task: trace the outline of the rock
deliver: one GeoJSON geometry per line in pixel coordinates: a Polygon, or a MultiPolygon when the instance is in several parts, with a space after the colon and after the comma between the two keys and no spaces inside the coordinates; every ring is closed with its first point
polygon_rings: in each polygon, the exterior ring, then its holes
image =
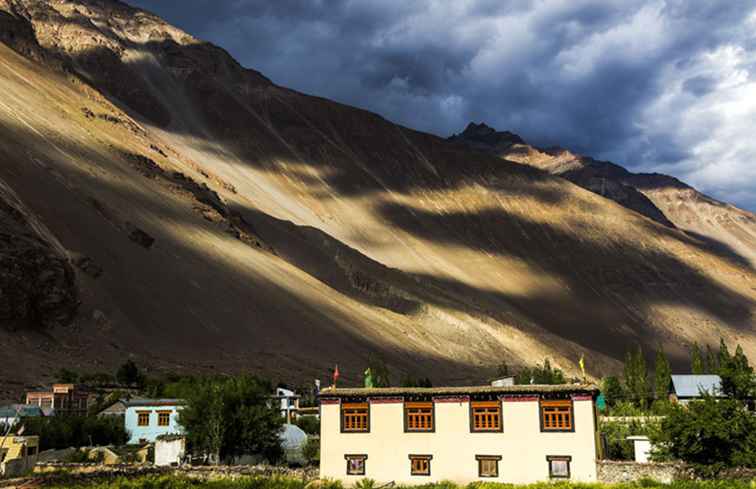
{"type": "Polygon", "coordinates": [[[141,229],[137,228],[128,222],[126,225],[129,233],[129,239],[143,247],[147,249],[151,248],[155,241],[153,237],[141,229]]]}

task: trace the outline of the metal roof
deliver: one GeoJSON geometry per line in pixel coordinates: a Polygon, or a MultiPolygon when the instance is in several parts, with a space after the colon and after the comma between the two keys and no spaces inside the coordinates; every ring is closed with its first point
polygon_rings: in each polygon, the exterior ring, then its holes
{"type": "Polygon", "coordinates": [[[671,375],[673,391],[679,398],[694,398],[701,397],[701,393],[707,393],[718,397],[722,396],[721,387],[721,378],[717,375],[671,375]]]}
{"type": "Polygon", "coordinates": [[[597,394],[599,390],[596,385],[588,384],[567,384],[551,385],[525,384],[524,385],[502,386],[493,386],[489,385],[481,386],[453,387],[411,388],[398,387],[394,388],[327,388],[320,391],[320,397],[365,396],[388,396],[411,395],[454,395],[477,394],[530,394],[553,393],[578,393],[597,394]]]}
{"type": "Polygon", "coordinates": [[[35,405],[12,405],[8,406],[4,406],[0,407],[0,418],[14,418],[18,416],[25,417],[30,417],[43,416],[45,415],[40,407],[35,405]]]}

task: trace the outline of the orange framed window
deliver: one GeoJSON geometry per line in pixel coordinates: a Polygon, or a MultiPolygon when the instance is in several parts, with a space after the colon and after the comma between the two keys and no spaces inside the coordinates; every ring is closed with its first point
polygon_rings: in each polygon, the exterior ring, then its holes
{"type": "Polygon", "coordinates": [[[140,411],[136,413],[138,418],[137,421],[137,425],[141,427],[149,426],[150,411],[140,411]]]}
{"type": "Polygon", "coordinates": [[[430,462],[433,457],[430,455],[409,455],[410,462],[411,476],[431,476],[430,462]]]}
{"type": "Polygon", "coordinates": [[[406,431],[412,432],[417,431],[434,431],[434,410],[432,402],[408,402],[404,404],[405,410],[405,425],[406,431]]]}
{"type": "Polygon", "coordinates": [[[478,473],[479,477],[494,478],[499,476],[499,462],[502,458],[501,456],[483,455],[477,455],[476,459],[478,463],[478,473]]]}
{"type": "Polygon", "coordinates": [[[541,425],[542,431],[574,431],[572,400],[565,400],[542,400],[540,405],[541,411],[541,425]]]}
{"type": "Polygon", "coordinates": [[[158,411],[158,426],[163,426],[161,427],[169,426],[170,424],[170,416],[171,412],[169,411],[158,411]]]}
{"type": "Polygon", "coordinates": [[[501,403],[498,401],[474,401],[470,403],[471,421],[471,431],[476,432],[483,432],[502,431],[501,403]]]}
{"type": "Polygon", "coordinates": [[[346,403],[341,405],[342,432],[369,432],[369,407],[368,403],[346,403]]]}

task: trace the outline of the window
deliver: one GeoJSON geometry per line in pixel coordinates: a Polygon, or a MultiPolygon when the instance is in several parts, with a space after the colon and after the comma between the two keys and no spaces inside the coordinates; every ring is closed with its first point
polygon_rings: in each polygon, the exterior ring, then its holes
{"type": "Polygon", "coordinates": [[[150,411],[138,411],[137,414],[138,416],[137,425],[141,427],[148,426],[149,426],[150,411]]]}
{"type": "Polygon", "coordinates": [[[476,459],[478,462],[478,469],[479,477],[498,477],[498,464],[502,457],[501,456],[481,455],[477,455],[476,459]]]}
{"type": "Polygon", "coordinates": [[[171,412],[169,411],[159,411],[158,414],[158,426],[164,426],[162,427],[169,426],[170,424],[170,416],[171,412]]]}
{"type": "Polygon", "coordinates": [[[37,447],[35,446],[30,446],[32,447],[27,447],[27,455],[31,457],[31,456],[35,456],[37,453],[37,447]]]}
{"type": "Polygon", "coordinates": [[[366,463],[367,455],[345,455],[346,463],[346,471],[347,475],[365,475],[366,471],[366,463]]]}
{"type": "Polygon", "coordinates": [[[471,431],[476,432],[480,432],[501,431],[502,427],[501,418],[501,405],[499,401],[480,401],[476,402],[471,402],[471,431]]]}
{"type": "Polygon", "coordinates": [[[573,431],[572,410],[572,404],[571,400],[551,400],[547,401],[541,401],[541,413],[542,431],[573,431]]]}
{"type": "Polygon", "coordinates": [[[432,455],[409,455],[412,476],[431,476],[430,467],[430,462],[432,458],[432,455]]]}
{"type": "Polygon", "coordinates": [[[549,474],[550,478],[570,478],[570,468],[571,456],[546,456],[549,467],[549,474]]]}
{"type": "Polygon", "coordinates": [[[405,403],[405,431],[411,432],[422,431],[433,431],[434,429],[433,411],[434,411],[432,402],[412,402],[408,403],[405,403]]]}
{"type": "Polygon", "coordinates": [[[342,432],[369,432],[369,407],[367,403],[350,403],[346,404],[342,404],[342,432]]]}

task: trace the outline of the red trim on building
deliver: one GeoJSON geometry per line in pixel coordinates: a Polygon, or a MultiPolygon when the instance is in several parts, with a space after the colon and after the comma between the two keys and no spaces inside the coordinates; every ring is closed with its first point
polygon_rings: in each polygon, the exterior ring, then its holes
{"type": "Polygon", "coordinates": [[[571,397],[573,401],[578,401],[593,400],[593,396],[589,395],[574,395],[571,397]]]}
{"type": "Polygon", "coordinates": [[[502,396],[500,401],[507,402],[538,402],[541,398],[538,396],[502,396]]]}
{"type": "Polygon", "coordinates": [[[377,397],[375,398],[369,398],[370,404],[380,404],[401,403],[405,402],[403,397],[377,397]]]}
{"type": "Polygon", "coordinates": [[[470,401],[470,396],[438,396],[433,398],[433,402],[440,403],[468,402],[470,401]]]}
{"type": "Polygon", "coordinates": [[[322,398],[321,397],[320,402],[321,405],[326,404],[339,404],[340,402],[341,401],[337,398],[322,398]]]}

